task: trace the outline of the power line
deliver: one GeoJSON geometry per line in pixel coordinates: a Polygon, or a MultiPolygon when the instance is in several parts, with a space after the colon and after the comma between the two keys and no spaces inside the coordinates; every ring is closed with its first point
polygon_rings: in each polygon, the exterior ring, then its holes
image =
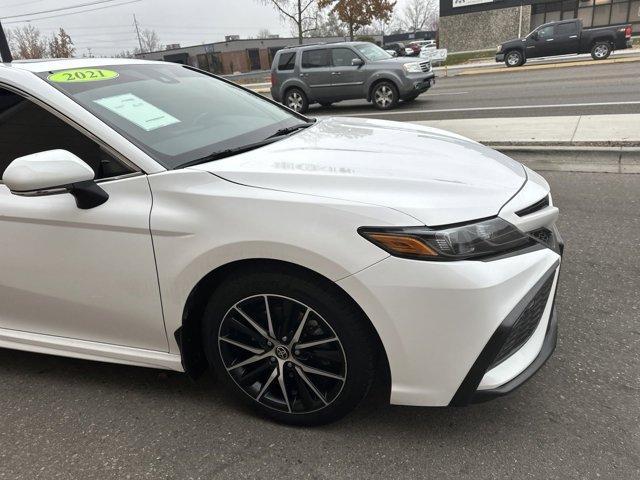
{"type": "Polygon", "coordinates": [[[115,5],[111,5],[78,11],[42,17],[37,18],[33,19],[19,20],[13,20],[8,22],[4,22],[4,24],[8,24],[29,23],[29,22],[54,18],[85,13],[112,8],[123,6],[129,4],[141,2],[143,0],[131,0],[115,5]]]}
{"type": "Polygon", "coordinates": [[[34,12],[22,14],[0,17],[2,20],[22,17],[29,16],[51,13],[78,8],[100,4],[111,3],[119,0],[94,0],[94,1],[81,4],[77,4],[72,6],[62,7],[54,9],[45,10],[34,12]]]}

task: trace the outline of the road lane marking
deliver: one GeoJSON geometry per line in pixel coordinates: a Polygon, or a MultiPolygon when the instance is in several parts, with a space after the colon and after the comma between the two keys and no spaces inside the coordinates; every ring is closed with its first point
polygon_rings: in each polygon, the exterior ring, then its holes
{"type": "MultiPolygon", "coordinates": [[[[483,107],[475,107],[425,110],[401,110],[386,112],[375,111],[364,113],[350,113],[346,112],[341,116],[350,116],[354,117],[367,116],[390,116],[420,114],[458,112],[485,111],[511,110],[520,109],[566,108],[585,107],[612,106],[640,105],[640,101],[627,101],[625,102],[605,102],[583,103],[554,104],[538,105],[515,105],[505,106],[483,107]]],[[[338,112],[335,113],[323,116],[336,116],[338,112]]]]}
{"type": "Polygon", "coordinates": [[[463,92],[447,92],[433,93],[429,94],[429,97],[433,96],[452,95],[462,95],[470,93],[466,91],[463,92]]]}

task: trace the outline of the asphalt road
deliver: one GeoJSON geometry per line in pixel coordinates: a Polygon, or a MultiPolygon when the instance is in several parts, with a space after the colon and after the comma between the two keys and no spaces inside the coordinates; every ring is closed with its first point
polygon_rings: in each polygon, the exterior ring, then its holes
{"type": "Polygon", "coordinates": [[[351,101],[339,103],[327,108],[312,106],[308,115],[355,115],[401,121],[433,120],[441,119],[601,114],[640,113],[640,61],[625,63],[603,64],[592,63],[586,66],[555,66],[551,68],[529,70],[525,67],[502,73],[457,76],[437,79],[437,85],[413,102],[402,104],[395,110],[388,112],[379,112],[365,101],[351,101]]]}
{"type": "Polygon", "coordinates": [[[554,356],[532,380],[510,396],[467,408],[414,408],[385,406],[383,392],[378,388],[359,410],[339,423],[315,429],[290,428],[271,423],[234,404],[209,376],[193,384],[184,375],[145,369],[0,350],[0,478],[16,479],[205,478],[316,478],[553,479],[640,479],[640,257],[637,252],[640,246],[640,175],[546,173],[562,213],[559,223],[567,244],[557,304],[560,324],[559,343],[554,356]]]}

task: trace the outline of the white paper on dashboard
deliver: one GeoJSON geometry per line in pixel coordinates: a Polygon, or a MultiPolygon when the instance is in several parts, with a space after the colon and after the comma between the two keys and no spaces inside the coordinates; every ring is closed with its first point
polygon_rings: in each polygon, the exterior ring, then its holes
{"type": "Polygon", "coordinates": [[[116,114],[128,120],[146,131],[150,131],[180,122],[180,120],[167,113],[133,94],[130,93],[94,100],[94,102],[106,108],[116,114]]]}

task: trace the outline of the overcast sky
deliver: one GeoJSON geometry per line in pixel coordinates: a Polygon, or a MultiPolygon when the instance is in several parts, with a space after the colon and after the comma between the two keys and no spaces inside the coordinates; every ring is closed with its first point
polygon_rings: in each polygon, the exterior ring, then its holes
{"type": "MultiPolygon", "coordinates": [[[[37,26],[47,37],[61,26],[69,33],[76,46],[76,55],[86,54],[89,47],[95,55],[109,55],[126,49],[132,50],[137,44],[133,20],[134,13],[141,28],[155,29],[162,44],[179,43],[184,46],[223,40],[225,35],[236,34],[244,38],[257,34],[259,30],[264,28],[282,36],[291,36],[291,24],[283,22],[272,7],[263,5],[257,0],[141,0],[133,3],[77,14],[69,14],[72,10],[33,16],[32,24],[37,26]],[[56,18],[40,19],[35,18],[62,14],[56,18]]],[[[23,19],[6,17],[93,2],[97,0],[0,0],[0,17],[5,28],[13,28],[27,23],[12,23],[23,19]]],[[[110,4],[105,3],[83,8],[96,9],[110,4]]],[[[398,9],[408,0],[398,0],[398,9]]],[[[115,0],[113,4],[123,3],[132,0],[115,0]]]]}

